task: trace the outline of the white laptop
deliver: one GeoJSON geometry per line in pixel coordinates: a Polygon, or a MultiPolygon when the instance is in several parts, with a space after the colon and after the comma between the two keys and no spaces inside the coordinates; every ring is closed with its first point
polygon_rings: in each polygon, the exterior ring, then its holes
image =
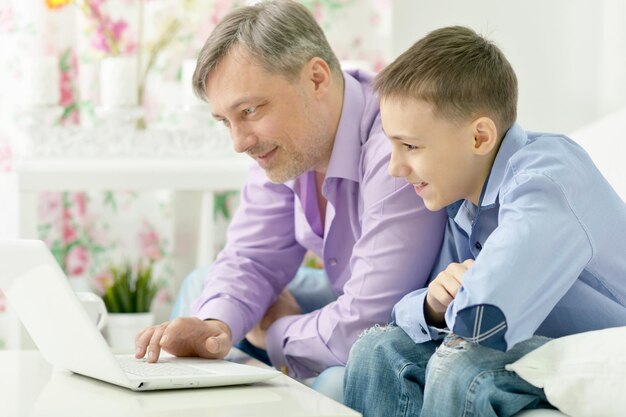
{"type": "Polygon", "coordinates": [[[70,371],[137,391],[166,389],[236,385],[263,381],[281,374],[273,369],[239,364],[227,361],[196,358],[164,357],[154,364],[135,359],[133,355],[114,355],[73,291],[66,277],[44,242],[37,240],[12,240],[0,239],[0,279],[10,307],[15,311],[46,360],[52,364],[70,371]]]}

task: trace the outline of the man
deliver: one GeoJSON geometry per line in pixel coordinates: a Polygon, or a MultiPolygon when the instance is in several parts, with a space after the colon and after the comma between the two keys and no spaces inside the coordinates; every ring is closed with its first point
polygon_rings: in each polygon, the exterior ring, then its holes
{"type": "Polygon", "coordinates": [[[378,105],[369,84],[372,76],[358,71],[344,74],[323,33],[307,9],[295,1],[269,1],[233,10],[216,27],[201,51],[193,81],[196,93],[210,103],[214,118],[228,126],[236,152],[245,152],[257,162],[242,192],[240,206],[229,227],[227,244],[207,273],[202,295],[192,308],[194,317],[182,317],[145,330],[137,336],[137,358],[147,354],[150,362],[157,361],[161,348],[177,356],[225,357],[232,345],[245,337],[255,347],[267,351],[271,364],[295,377],[303,378],[317,375],[329,367],[345,365],[350,348],[361,332],[376,323],[388,323],[393,305],[408,292],[424,286],[443,237],[444,213],[427,211],[411,186],[387,175],[390,147],[381,127],[378,105]],[[307,249],[319,255],[324,261],[326,275],[334,300],[314,309],[302,308],[304,297],[285,289],[296,274],[307,249]],[[417,251],[406,251],[404,246],[417,247],[417,251]]]}

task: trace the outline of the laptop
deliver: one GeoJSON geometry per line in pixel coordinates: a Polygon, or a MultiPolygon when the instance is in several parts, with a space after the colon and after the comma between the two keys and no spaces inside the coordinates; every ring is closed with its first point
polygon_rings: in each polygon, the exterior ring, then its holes
{"type": "Polygon", "coordinates": [[[14,240],[0,239],[0,279],[10,307],[14,310],[46,360],[53,365],[79,374],[138,391],[247,384],[267,380],[280,374],[278,370],[234,363],[223,360],[214,360],[199,358],[179,358],[168,355],[153,364],[137,359],[132,355],[114,355],[94,323],[90,318],[72,289],[66,277],[44,242],[37,240],[14,240]]]}

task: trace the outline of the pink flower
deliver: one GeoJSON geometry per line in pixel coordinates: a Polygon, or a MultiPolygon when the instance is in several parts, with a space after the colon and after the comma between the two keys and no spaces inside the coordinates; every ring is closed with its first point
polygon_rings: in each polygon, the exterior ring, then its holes
{"type": "Polygon", "coordinates": [[[108,54],[111,50],[106,34],[105,30],[102,26],[98,26],[92,37],[91,42],[92,45],[95,49],[108,54]]]}
{"type": "Polygon", "coordinates": [[[85,192],[78,192],[73,194],[73,198],[76,209],[79,216],[83,217],[86,215],[87,211],[87,196],[85,192]]]}
{"type": "Polygon", "coordinates": [[[118,42],[122,37],[122,35],[125,30],[128,26],[126,22],[122,20],[118,20],[118,21],[110,23],[109,28],[114,40],[118,42]]]}
{"type": "Polygon", "coordinates": [[[57,192],[45,192],[40,195],[39,202],[38,211],[38,215],[40,219],[45,219],[58,218],[58,212],[62,206],[62,194],[57,192]]]}
{"type": "Polygon", "coordinates": [[[138,237],[138,241],[141,253],[145,257],[151,260],[156,261],[160,260],[164,256],[160,244],[160,239],[158,235],[152,226],[148,222],[144,220],[142,229],[139,232],[138,237]]]}
{"type": "Polygon", "coordinates": [[[73,49],[69,48],[62,53],[60,60],[60,67],[61,71],[60,84],[60,103],[65,109],[64,115],[62,121],[61,121],[63,125],[74,124],[78,124],[80,121],[76,95],[76,86],[78,75],[78,65],[76,53],[73,49]]]}
{"type": "Polygon", "coordinates": [[[76,240],[78,236],[77,232],[72,223],[71,219],[71,215],[68,209],[63,209],[63,241],[66,245],[76,240]]]}
{"type": "Polygon", "coordinates": [[[67,72],[63,72],[61,76],[60,94],[61,96],[60,100],[60,104],[65,107],[69,106],[74,100],[74,93],[71,84],[71,77],[67,72]]]}
{"type": "Polygon", "coordinates": [[[87,250],[84,246],[78,245],[73,247],[65,257],[65,264],[67,272],[71,276],[78,276],[84,274],[87,269],[89,262],[89,255],[87,250]]]}
{"type": "Polygon", "coordinates": [[[111,286],[113,282],[113,277],[110,271],[106,270],[98,274],[94,280],[94,285],[96,289],[100,294],[104,294],[107,288],[111,286]]]}

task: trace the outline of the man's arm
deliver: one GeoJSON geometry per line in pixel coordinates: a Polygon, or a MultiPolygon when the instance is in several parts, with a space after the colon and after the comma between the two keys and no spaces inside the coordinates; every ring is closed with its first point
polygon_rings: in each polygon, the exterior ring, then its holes
{"type": "Polygon", "coordinates": [[[220,252],[206,279],[202,294],[192,307],[192,314],[201,319],[217,319],[227,324],[231,329],[233,343],[237,342],[262,319],[266,311],[294,276],[303,258],[305,250],[295,239],[294,224],[294,192],[285,185],[270,183],[261,168],[255,165],[251,170],[248,182],[242,191],[240,205],[232,220],[228,230],[226,247],[220,252]]]}
{"type": "Polygon", "coordinates": [[[203,292],[192,308],[195,317],[184,317],[147,328],[136,336],[136,357],[142,357],[147,354],[149,362],[157,362],[161,348],[177,356],[198,356],[210,358],[223,358],[234,343],[238,342],[262,317],[266,311],[293,277],[302,260],[305,250],[295,241],[293,211],[294,195],[288,187],[270,183],[261,169],[255,165],[251,170],[247,184],[242,191],[240,205],[229,227],[226,248],[219,254],[206,279],[203,292]]]}

